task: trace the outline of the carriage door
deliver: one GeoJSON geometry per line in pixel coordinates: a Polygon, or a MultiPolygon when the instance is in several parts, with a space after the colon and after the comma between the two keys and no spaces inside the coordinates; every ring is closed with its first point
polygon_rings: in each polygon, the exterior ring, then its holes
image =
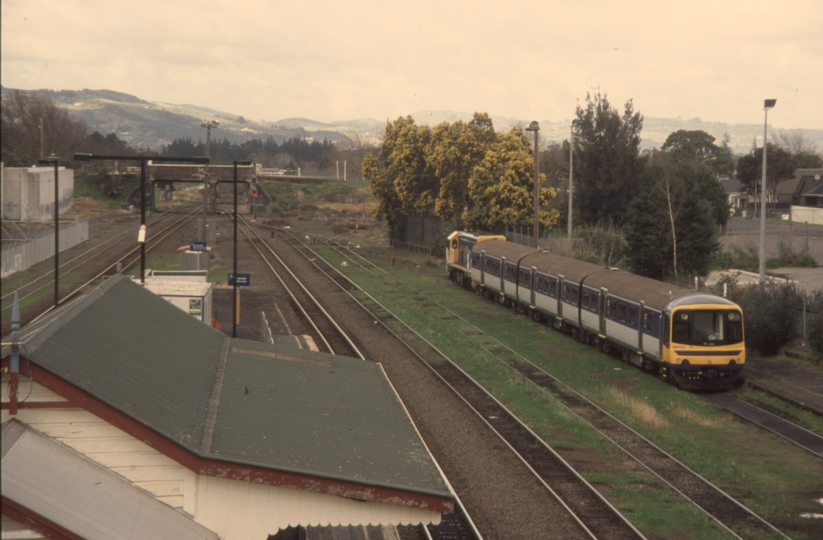
{"type": "Polygon", "coordinates": [[[643,343],[644,333],[643,314],[645,309],[645,302],[641,301],[639,306],[638,323],[638,351],[644,351],[644,347],[643,343]]]}
{"type": "Polygon", "coordinates": [[[599,310],[598,310],[600,325],[600,334],[604,336],[606,335],[606,302],[608,291],[606,288],[601,288],[600,294],[599,305],[599,310]]]}
{"type": "Polygon", "coordinates": [[[564,282],[564,275],[558,275],[556,296],[557,308],[557,316],[562,319],[563,317],[562,293],[564,282]]]}
{"type": "Polygon", "coordinates": [[[506,257],[501,257],[500,276],[499,292],[505,294],[506,292],[506,288],[505,277],[507,268],[506,265],[506,257]]]}

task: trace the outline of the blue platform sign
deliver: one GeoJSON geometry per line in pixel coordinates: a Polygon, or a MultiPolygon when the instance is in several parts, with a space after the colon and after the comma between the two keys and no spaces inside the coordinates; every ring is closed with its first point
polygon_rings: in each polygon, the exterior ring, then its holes
{"type": "Polygon", "coordinates": [[[249,273],[238,273],[235,280],[235,273],[228,273],[228,285],[233,286],[236,284],[236,286],[250,286],[251,277],[249,273]]]}
{"type": "Polygon", "coordinates": [[[204,241],[192,241],[194,242],[190,242],[190,251],[207,251],[207,243],[204,241]]]}

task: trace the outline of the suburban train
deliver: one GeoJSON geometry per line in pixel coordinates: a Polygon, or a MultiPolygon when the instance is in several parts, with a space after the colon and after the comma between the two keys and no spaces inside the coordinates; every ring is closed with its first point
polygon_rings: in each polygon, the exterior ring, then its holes
{"type": "Polygon", "coordinates": [[[447,265],[451,281],[529,316],[536,321],[544,322],[608,353],[620,353],[625,360],[645,370],[654,372],[683,389],[728,389],[734,385],[745,364],[744,326],[741,307],[724,298],[701,293],[612,268],[597,265],[509,242],[502,236],[457,231],[448,236],[447,265]]]}

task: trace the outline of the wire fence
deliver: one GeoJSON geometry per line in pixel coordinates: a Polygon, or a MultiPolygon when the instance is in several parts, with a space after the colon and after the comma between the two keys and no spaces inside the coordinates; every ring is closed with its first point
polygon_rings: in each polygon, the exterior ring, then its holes
{"type": "MultiPolygon", "coordinates": [[[[25,239],[15,240],[4,240],[2,250],[2,270],[0,277],[5,278],[46,260],[54,256],[54,228],[40,230],[25,239]]],[[[59,234],[59,244],[60,252],[70,249],[83,242],[88,241],[89,235],[88,221],[76,221],[70,224],[61,224],[59,234]]]]}

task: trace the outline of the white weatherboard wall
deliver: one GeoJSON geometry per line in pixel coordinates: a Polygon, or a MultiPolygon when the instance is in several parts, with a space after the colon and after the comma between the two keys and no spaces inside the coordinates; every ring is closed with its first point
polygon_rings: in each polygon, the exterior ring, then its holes
{"type": "MultiPolygon", "coordinates": [[[[245,540],[249,538],[262,538],[290,525],[319,526],[332,525],[391,525],[441,522],[441,513],[407,507],[380,503],[365,503],[339,497],[262,484],[198,475],[126,433],[83,409],[40,408],[36,409],[19,409],[15,418],[36,430],[54,438],[126,478],[134,484],[150,492],[158,499],[193,516],[196,521],[219,534],[223,540],[245,540]]],[[[59,402],[65,399],[24,377],[20,377],[20,400],[32,402],[59,402]]],[[[8,402],[7,392],[9,375],[5,374],[2,381],[4,403],[8,402]]],[[[0,416],[0,421],[5,422],[12,418],[6,408],[0,416]]]]}

